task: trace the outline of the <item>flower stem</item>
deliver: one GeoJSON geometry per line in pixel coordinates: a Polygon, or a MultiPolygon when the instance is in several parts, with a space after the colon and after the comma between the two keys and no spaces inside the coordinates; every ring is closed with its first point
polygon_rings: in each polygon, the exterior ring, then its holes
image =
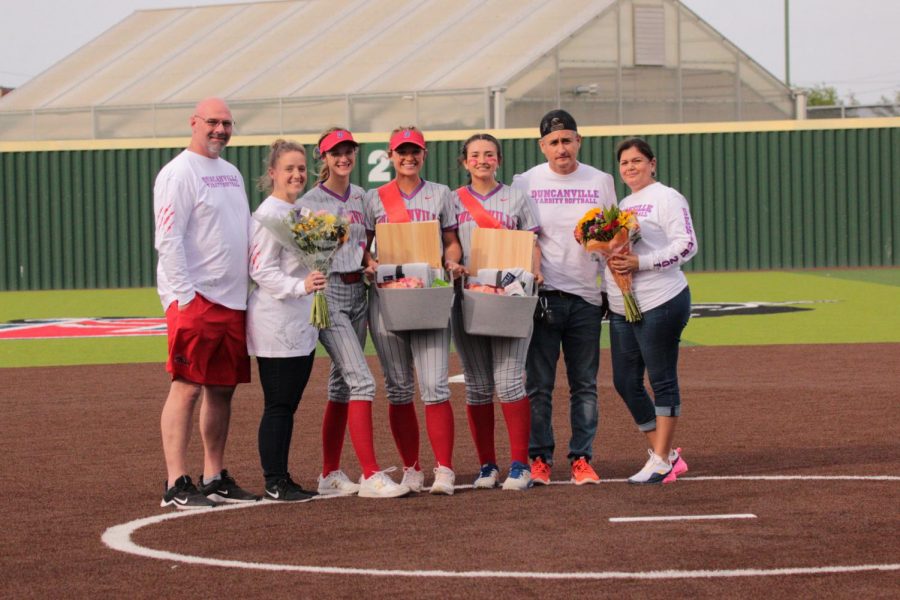
{"type": "Polygon", "coordinates": [[[326,296],[320,291],[314,292],[313,304],[309,322],[319,329],[327,328],[331,325],[326,296]]]}

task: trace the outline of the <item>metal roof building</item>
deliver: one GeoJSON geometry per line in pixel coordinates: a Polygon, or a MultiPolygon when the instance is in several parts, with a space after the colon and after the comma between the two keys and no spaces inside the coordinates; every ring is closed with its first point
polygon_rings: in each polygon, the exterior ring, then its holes
{"type": "Polygon", "coordinates": [[[184,135],[186,114],[197,100],[212,95],[224,97],[232,107],[240,134],[312,133],[338,124],[359,131],[385,131],[410,122],[430,130],[533,127],[545,111],[560,106],[569,110],[585,125],[784,119],[793,117],[793,100],[787,87],[677,0],[287,0],[227,5],[138,11],[0,101],[0,140],[162,137],[184,135]]]}

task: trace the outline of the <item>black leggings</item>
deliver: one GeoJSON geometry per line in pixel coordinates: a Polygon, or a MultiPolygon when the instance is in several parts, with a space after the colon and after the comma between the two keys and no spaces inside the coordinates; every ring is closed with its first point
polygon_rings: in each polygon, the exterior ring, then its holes
{"type": "Polygon", "coordinates": [[[288,476],[288,460],[294,422],[294,414],[298,406],[312,370],[314,354],[306,356],[282,358],[269,358],[257,357],[260,379],[264,395],[264,411],[259,425],[258,444],[261,463],[266,482],[271,483],[288,476]]]}

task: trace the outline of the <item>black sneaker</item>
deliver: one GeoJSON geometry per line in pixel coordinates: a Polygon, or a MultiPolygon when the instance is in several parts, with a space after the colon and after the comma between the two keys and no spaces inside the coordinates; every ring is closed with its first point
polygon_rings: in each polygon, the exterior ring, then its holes
{"type": "Polygon", "coordinates": [[[227,471],[223,469],[220,474],[220,478],[208,483],[204,483],[201,475],[200,492],[210,500],[217,503],[234,503],[255,502],[260,500],[260,497],[245,490],[237,485],[234,478],[229,475],[227,471]]]}
{"type": "Polygon", "coordinates": [[[215,507],[216,503],[207,498],[204,494],[200,493],[196,487],[192,482],[189,476],[184,475],[175,481],[175,484],[170,488],[167,487],[167,481],[163,483],[165,491],[160,506],[162,507],[173,506],[178,509],[194,509],[215,507]]]}
{"type": "Polygon", "coordinates": [[[265,498],[272,501],[295,502],[304,502],[312,500],[318,493],[310,490],[305,490],[288,476],[273,482],[267,482],[265,488],[265,498]]]}

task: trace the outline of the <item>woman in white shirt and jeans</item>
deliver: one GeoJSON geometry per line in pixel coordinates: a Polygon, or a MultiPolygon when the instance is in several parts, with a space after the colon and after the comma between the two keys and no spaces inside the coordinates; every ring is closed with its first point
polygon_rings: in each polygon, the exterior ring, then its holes
{"type": "MultiPolygon", "coordinates": [[[[626,322],[623,296],[617,285],[608,285],[611,352],[614,386],[626,404],[640,430],[647,436],[649,458],[643,468],[629,479],[630,483],[650,484],[675,481],[676,476],[687,471],[686,463],[672,444],[681,403],[677,374],[677,366],[680,338],[690,316],[690,290],[680,267],[696,254],[698,246],[687,201],[679,192],[656,181],[656,159],[649,144],[641,138],[629,138],[618,144],[617,153],[620,175],[632,192],[619,203],[619,209],[634,211],[640,224],[641,239],[633,245],[631,254],[612,256],[607,263],[607,271],[632,274],[634,296],[644,316],[637,322],[626,322]],[[648,374],[653,394],[652,400],[644,385],[644,372],[648,374]]],[[[607,281],[612,279],[611,272],[606,272],[607,281]]]]}

